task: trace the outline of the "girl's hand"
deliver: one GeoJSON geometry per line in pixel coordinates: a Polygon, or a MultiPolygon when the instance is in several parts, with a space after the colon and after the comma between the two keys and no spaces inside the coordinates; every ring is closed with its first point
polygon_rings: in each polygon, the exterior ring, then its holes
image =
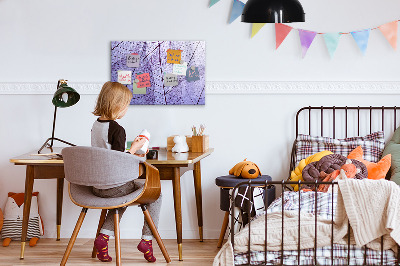
{"type": "Polygon", "coordinates": [[[148,154],[149,150],[148,148],[145,154],[135,154],[137,153],[133,154],[139,157],[144,157],[148,154]]]}
{"type": "Polygon", "coordinates": [[[144,138],[142,138],[136,137],[134,141],[132,142],[131,147],[129,150],[129,151],[131,154],[135,154],[136,152],[137,151],[144,145],[147,140],[144,138]]]}

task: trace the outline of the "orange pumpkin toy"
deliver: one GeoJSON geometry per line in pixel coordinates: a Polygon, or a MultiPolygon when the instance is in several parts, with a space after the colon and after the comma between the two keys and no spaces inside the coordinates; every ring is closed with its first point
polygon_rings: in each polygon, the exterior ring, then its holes
{"type": "Polygon", "coordinates": [[[238,177],[240,176],[241,177],[245,178],[252,179],[256,178],[261,175],[261,173],[258,166],[254,163],[250,161],[246,161],[247,159],[247,157],[244,161],[237,163],[229,172],[230,175],[234,175],[238,177]]]}

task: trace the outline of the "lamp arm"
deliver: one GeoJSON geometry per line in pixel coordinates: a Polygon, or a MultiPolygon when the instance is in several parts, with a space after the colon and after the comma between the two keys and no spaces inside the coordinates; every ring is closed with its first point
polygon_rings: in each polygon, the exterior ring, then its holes
{"type": "MultiPolygon", "coordinates": [[[[57,110],[57,106],[55,106],[54,112],[53,123],[52,132],[51,141],[50,148],[54,147],[53,146],[53,142],[55,130],[56,116],[57,110]]],[[[56,91],[58,90],[61,82],[61,80],[58,80],[57,87],[56,86],[56,91]]]]}
{"type": "Polygon", "coordinates": [[[54,147],[53,146],[53,142],[55,133],[56,115],[57,111],[57,107],[56,105],[54,110],[53,125],[52,130],[51,141],[50,148],[54,147]]]}

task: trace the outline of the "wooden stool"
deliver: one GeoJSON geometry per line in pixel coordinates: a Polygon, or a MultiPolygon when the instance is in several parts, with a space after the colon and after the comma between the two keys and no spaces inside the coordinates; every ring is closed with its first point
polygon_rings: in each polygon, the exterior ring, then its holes
{"type": "MultiPolygon", "coordinates": [[[[216,185],[220,187],[220,209],[225,212],[224,220],[223,221],[219,239],[217,246],[219,248],[221,247],[223,242],[226,231],[228,225],[230,212],[230,200],[229,196],[230,194],[230,190],[234,188],[239,183],[248,181],[251,179],[246,179],[238,177],[231,175],[221,176],[216,178],[215,181],[216,185]]],[[[275,187],[271,186],[268,190],[267,206],[274,201],[275,197],[275,187]]],[[[267,175],[263,175],[251,180],[254,181],[261,181],[265,182],[266,180],[273,181],[271,177],[267,175]]]]}

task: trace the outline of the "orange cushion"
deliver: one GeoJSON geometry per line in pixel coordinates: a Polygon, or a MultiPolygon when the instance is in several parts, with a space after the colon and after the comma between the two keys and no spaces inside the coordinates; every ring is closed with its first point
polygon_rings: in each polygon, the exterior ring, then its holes
{"type": "Polygon", "coordinates": [[[372,179],[376,180],[385,178],[387,173],[388,172],[391,165],[391,154],[388,154],[382,158],[379,162],[375,163],[367,161],[363,159],[363,151],[361,146],[356,147],[352,152],[351,151],[347,158],[351,159],[355,159],[365,164],[367,168],[368,172],[368,179],[372,179]]]}

